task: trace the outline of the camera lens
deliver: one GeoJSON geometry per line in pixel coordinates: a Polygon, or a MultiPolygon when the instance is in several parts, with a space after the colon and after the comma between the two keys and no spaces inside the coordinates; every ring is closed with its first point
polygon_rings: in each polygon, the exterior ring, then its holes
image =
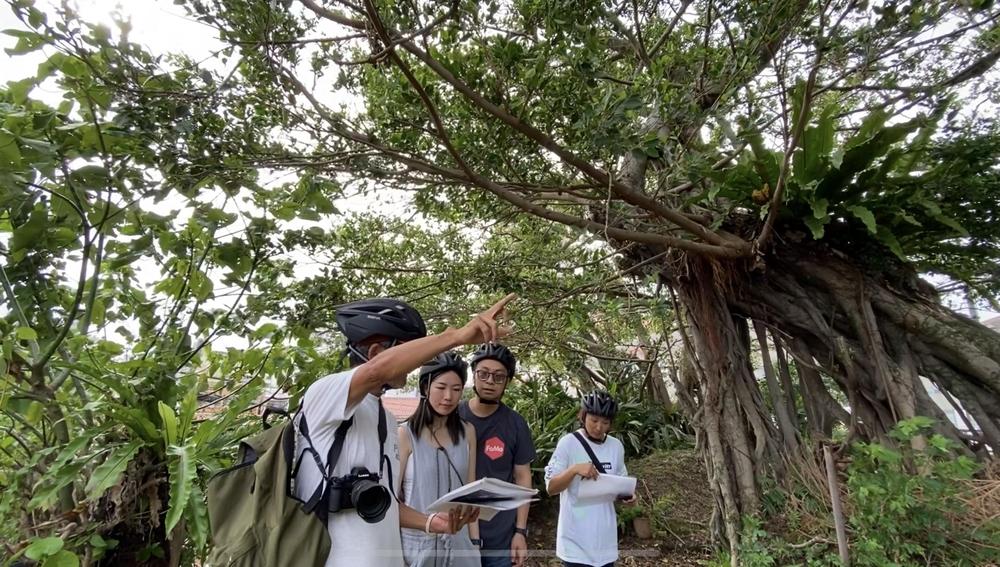
{"type": "Polygon", "coordinates": [[[359,516],[368,523],[377,523],[383,519],[390,505],[390,495],[387,489],[380,484],[367,479],[356,481],[352,489],[351,498],[359,516]]]}
{"type": "Polygon", "coordinates": [[[351,471],[351,475],[357,475],[350,492],[351,501],[360,517],[368,523],[377,523],[383,519],[391,503],[391,497],[388,489],[370,478],[371,473],[363,467],[356,467],[351,471]]]}

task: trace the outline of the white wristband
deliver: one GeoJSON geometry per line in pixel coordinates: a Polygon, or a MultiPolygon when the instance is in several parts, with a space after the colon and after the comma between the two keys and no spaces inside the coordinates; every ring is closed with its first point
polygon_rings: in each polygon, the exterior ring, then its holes
{"type": "Polygon", "coordinates": [[[429,515],[426,521],[425,526],[425,533],[430,534],[432,533],[430,529],[433,519],[439,514],[437,513],[431,513],[433,514],[429,515]]]}

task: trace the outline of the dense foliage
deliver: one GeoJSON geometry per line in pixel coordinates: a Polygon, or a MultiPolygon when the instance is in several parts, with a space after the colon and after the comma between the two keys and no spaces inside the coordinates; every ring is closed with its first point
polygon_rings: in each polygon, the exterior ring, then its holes
{"type": "Polygon", "coordinates": [[[8,0],[21,24],[10,56],[39,57],[38,71],[0,87],[0,369],[0,457],[2,554],[50,564],[180,564],[204,552],[207,533],[202,482],[230,457],[235,440],[254,427],[253,412],[276,400],[294,407],[305,385],[344,364],[332,312],[345,301],[368,295],[402,296],[423,310],[433,331],[455,323],[507,291],[517,291],[515,348],[534,377],[510,391],[532,423],[543,455],[575,419],[572,389],[610,388],[628,400],[618,430],[633,454],[686,437],[685,420],[695,429],[717,506],[711,533],[729,544],[732,564],[770,536],[759,526],[771,492],[795,495],[797,474],[815,465],[812,442],[860,441],[847,480],[851,493],[882,491],[853,508],[859,545],[872,564],[952,554],[935,534],[970,466],[947,455],[988,457],[1000,448],[1000,337],[944,307],[919,272],[934,272],[980,300],[996,302],[1000,137],[994,125],[1000,13],[991,2],[720,1],[624,2],[538,0],[433,2],[190,0],[178,2],[226,44],[204,61],[142,49],[123,20],[111,26],[83,22],[69,6],[42,10],[29,0],[8,0]],[[901,424],[927,415],[937,419],[910,444],[880,447],[901,424]],[[921,379],[952,397],[971,433],[946,420],[921,379]],[[754,343],[761,352],[758,377],[749,354],[754,343]],[[893,530],[874,529],[883,517],[893,518],[893,530]]]}

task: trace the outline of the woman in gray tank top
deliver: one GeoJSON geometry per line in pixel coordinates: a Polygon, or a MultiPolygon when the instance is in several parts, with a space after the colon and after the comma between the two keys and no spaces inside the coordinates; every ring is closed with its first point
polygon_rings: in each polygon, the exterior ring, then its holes
{"type": "MultiPolygon", "coordinates": [[[[421,397],[416,413],[399,430],[400,463],[402,472],[401,500],[419,512],[428,513],[427,508],[441,496],[475,479],[475,429],[459,418],[457,411],[467,375],[467,363],[451,351],[440,355],[420,369],[419,386],[421,397]]],[[[478,525],[474,522],[452,535],[427,533],[423,531],[406,528],[401,530],[404,561],[411,567],[480,567],[479,551],[472,541],[478,541],[478,525]]]]}

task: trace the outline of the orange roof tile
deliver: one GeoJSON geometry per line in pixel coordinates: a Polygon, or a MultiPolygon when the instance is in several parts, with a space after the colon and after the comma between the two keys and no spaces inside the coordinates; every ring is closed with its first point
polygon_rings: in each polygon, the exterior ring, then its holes
{"type": "Polygon", "coordinates": [[[420,398],[412,397],[382,397],[383,405],[389,412],[395,415],[398,421],[402,421],[409,418],[416,410],[420,398]]]}

